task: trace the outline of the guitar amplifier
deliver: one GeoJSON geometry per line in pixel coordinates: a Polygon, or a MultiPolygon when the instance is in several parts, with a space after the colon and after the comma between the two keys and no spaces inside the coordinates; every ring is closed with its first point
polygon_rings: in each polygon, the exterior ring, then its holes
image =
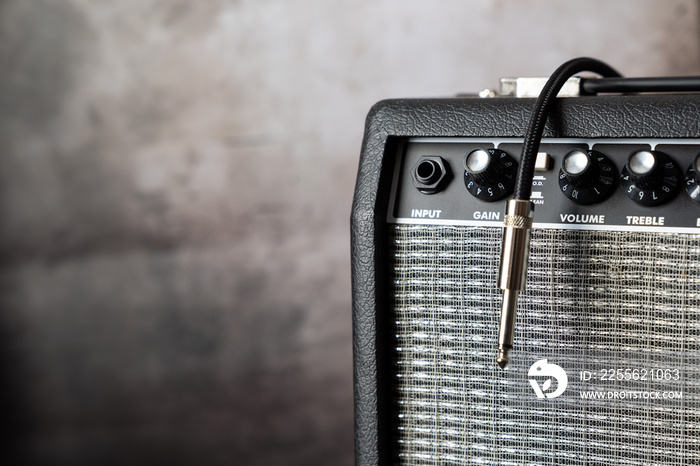
{"type": "Polygon", "coordinates": [[[700,193],[696,171],[700,149],[700,96],[695,94],[588,96],[559,99],[547,124],[539,151],[531,198],[535,211],[526,288],[520,295],[511,363],[503,370],[495,362],[502,294],[497,285],[504,212],[513,167],[517,162],[534,100],[504,97],[388,100],[375,105],[367,119],[352,214],[352,257],[355,385],[356,461],[358,465],[435,465],[439,464],[516,465],[700,465],[700,193]],[[500,167],[486,176],[476,177],[480,165],[494,162],[500,167]],[[585,184],[576,177],[585,166],[592,166],[585,184]]]}

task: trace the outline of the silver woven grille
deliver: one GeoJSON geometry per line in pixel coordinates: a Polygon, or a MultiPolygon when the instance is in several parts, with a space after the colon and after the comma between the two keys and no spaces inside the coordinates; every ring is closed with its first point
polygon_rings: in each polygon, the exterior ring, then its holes
{"type": "Polygon", "coordinates": [[[506,370],[499,370],[494,361],[501,291],[495,289],[501,228],[413,225],[392,226],[394,267],[395,375],[395,460],[402,465],[459,464],[556,465],[700,465],[700,235],[534,229],[527,290],[521,295],[512,363],[506,370]],[[538,398],[527,377],[531,364],[543,359],[561,366],[568,376],[568,388],[557,398],[538,398]],[[586,371],[598,375],[584,382],[586,371]],[[612,380],[600,376],[615,370],[612,380]],[[662,398],[681,394],[681,399],[662,398]]]}

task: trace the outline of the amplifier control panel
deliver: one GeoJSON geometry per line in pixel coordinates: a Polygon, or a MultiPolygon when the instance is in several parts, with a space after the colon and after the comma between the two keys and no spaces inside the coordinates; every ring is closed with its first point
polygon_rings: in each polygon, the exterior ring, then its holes
{"type": "MultiPolygon", "coordinates": [[[[535,205],[535,228],[549,228],[700,232],[700,140],[558,139],[543,138],[538,154],[531,200],[535,205]]],[[[502,226],[506,200],[512,197],[523,139],[412,138],[400,145],[394,172],[388,219],[389,223],[448,224],[502,226]]]]}

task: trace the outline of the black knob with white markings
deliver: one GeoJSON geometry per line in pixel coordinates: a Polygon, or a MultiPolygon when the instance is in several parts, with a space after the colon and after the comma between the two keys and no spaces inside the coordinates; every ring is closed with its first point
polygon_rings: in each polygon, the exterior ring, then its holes
{"type": "Polygon", "coordinates": [[[647,206],[654,206],[662,204],[675,196],[680,187],[681,171],[673,159],[666,154],[658,151],[641,150],[630,155],[625,166],[622,170],[621,177],[621,186],[626,195],[635,202],[647,206]]]}
{"type": "Polygon", "coordinates": [[[586,151],[577,148],[564,156],[559,174],[559,186],[565,196],[576,203],[583,205],[591,205],[602,201],[608,197],[614,189],[617,176],[617,171],[611,160],[602,153],[592,150],[586,151]]]}
{"type": "Polygon", "coordinates": [[[693,162],[688,169],[686,173],[685,184],[686,182],[686,191],[693,201],[700,203],[700,155],[695,157],[693,162]]]}
{"type": "Polygon", "coordinates": [[[517,163],[513,157],[500,149],[474,149],[466,155],[464,161],[464,180],[466,188],[471,194],[479,199],[487,201],[498,201],[511,194],[513,191],[517,173],[517,163]]]}

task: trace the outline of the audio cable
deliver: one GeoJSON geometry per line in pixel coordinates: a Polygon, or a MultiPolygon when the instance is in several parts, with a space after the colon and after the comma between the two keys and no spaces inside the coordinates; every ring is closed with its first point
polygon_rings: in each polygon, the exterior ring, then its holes
{"type": "Polygon", "coordinates": [[[596,73],[606,78],[621,78],[620,74],[608,65],[596,59],[583,57],[570,60],[559,67],[549,78],[538,97],[526,132],[521,154],[520,165],[516,181],[514,197],[508,201],[504,221],[498,287],[503,290],[503,296],[498,337],[498,352],[497,363],[500,368],[505,368],[509,361],[509,353],[513,348],[514,327],[519,293],[525,289],[534,209],[534,204],[530,201],[536,158],[547,118],[550,113],[559,92],[568,79],[578,73],[587,71],[596,73]]]}

